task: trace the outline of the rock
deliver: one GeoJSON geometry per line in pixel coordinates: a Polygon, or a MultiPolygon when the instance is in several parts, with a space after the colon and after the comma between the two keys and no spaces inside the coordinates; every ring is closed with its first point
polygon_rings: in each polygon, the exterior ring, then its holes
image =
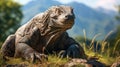
{"type": "Polygon", "coordinates": [[[120,67],[120,61],[118,62],[113,63],[111,67],[120,67]]]}
{"type": "Polygon", "coordinates": [[[106,66],[102,63],[98,61],[94,60],[89,60],[83,59],[79,59],[75,58],[77,59],[73,59],[69,62],[64,65],[64,67],[72,67],[76,66],[75,67],[77,66],[82,67],[80,66],[87,67],[104,67],[106,66]]]}

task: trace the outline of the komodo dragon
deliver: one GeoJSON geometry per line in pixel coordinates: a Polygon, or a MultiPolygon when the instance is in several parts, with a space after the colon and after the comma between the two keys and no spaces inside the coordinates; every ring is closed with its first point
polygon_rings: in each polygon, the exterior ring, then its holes
{"type": "Polygon", "coordinates": [[[68,6],[61,5],[59,6],[53,6],[49,8],[49,9],[42,13],[38,14],[25,24],[18,29],[15,33],[16,34],[9,35],[5,42],[3,44],[1,50],[2,55],[5,57],[19,57],[23,58],[27,60],[31,59],[32,61],[37,60],[41,60],[41,57],[46,56],[46,54],[52,53],[56,51],[57,53],[61,51],[61,50],[65,50],[64,51],[61,55],[65,57],[66,56],[68,56],[74,58],[80,58],[78,57],[84,58],[85,56],[84,50],[83,49],[73,38],[69,37],[67,32],[65,31],[71,28],[74,24],[75,15],[74,15],[72,7],[68,6]]]}

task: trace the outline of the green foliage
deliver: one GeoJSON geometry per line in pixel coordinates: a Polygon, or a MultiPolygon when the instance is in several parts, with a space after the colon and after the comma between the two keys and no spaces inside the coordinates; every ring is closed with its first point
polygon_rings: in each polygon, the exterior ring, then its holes
{"type": "Polygon", "coordinates": [[[114,62],[116,61],[116,60],[120,55],[119,51],[120,51],[119,47],[120,47],[119,43],[120,45],[120,39],[118,35],[119,41],[117,38],[117,40],[113,42],[114,41],[110,41],[109,36],[111,33],[110,31],[106,36],[105,39],[101,40],[103,41],[96,40],[98,41],[95,40],[98,35],[95,35],[92,39],[88,39],[86,38],[86,34],[84,31],[84,37],[78,36],[75,38],[76,40],[77,41],[81,44],[84,49],[85,53],[88,57],[89,60],[89,57],[96,58],[98,58],[98,61],[102,62],[103,63],[104,63],[109,66],[110,65],[114,62]]]}
{"type": "Polygon", "coordinates": [[[0,67],[1,67],[6,64],[5,60],[4,60],[2,55],[0,53],[0,67]]]}
{"type": "MultiPolygon", "coordinates": [[[[120,24],[119,26],[118,24],[117,29],[114,35],[111,35],[112,38],[109,38],[108,41],[110,44],[111,51],[112,49],[113,51],[112,52],[112,56],[119,56],[120,54],[120,24]]],[[[118,15],[115,17],[118,22],[120,22],[120,4],[118,7],[118,15]]]]}
{"type": "Polygon", "coordinates": [[[13,33],[20,25],[20,22],[23,16],[21,10],[21,5],[17,3],[12,0],[0,0],[0,42],[3,42],[9,34],[13,33]]]}
{"type": "Polygon", "coordinates": [[[77,36],[76,38],[75,36],[75,40],[80,43],[84,43],[85,42],[85,38],[81,36],[77,36]]]}
{"type": "Polygon", "coordinates": [[[115,34],[111,35],[111,36],[108,40],[108,41],[110,45],[109,46],[111,50],[113,50],[111,54],[113,56],[119,56],[120,54],[120,26],[118,26],[117,31],[116,30],[115,34]]]}

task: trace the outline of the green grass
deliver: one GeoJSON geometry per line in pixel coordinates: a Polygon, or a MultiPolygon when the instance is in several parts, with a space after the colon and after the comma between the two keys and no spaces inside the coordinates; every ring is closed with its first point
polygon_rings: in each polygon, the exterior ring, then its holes
{"type": "Polygon", "coordinates": [[[6,64],[5,60],[3,59],[1,53],[0,55],[0,67],[1,67],[1,66],[6,64]]]}
{"type": "MultiPolygon", "coordinates": [[[[63,65],[68,62],[69,62],[69,59],[65,58],[63,58],[63,59],[58,57],[54,54],[52,55],[48,55],[48,61],[46,61],[41,64],[40,62],[32,63],[31,63],[28,61],[23,60],[19,58],[10,58],[8,59],[10,60],[5,62],[0,55],[0,66],[3,66],[7,64],[27,64],[28,66],[29,67],[36,67],[40,66],[49,67],[47,66],[52,67],[58,67],[63,65]]],[[[88,59],[91,57],[98,58],[98,62],[99,61],[107,65],[108,66],[109,66],[114,62],[118,60],[116,59],[120,57],[112,57],[108,56],[105,54],[101,54],[101,52],[95,52],[91,49],[92,50],[88,49],[88,45],[87,47],[83,47],[85,48],[85,52],[88,57],[88,59]]],[[[77,65],[76,67],[81,67],[81,65],[77,65]]]]}
{"type": "MultiPolygon", "coordinates": [[[[11,65],[18,64],[25,64],[29,66],[27,67],[36,67],[40,66],[49,67],[47,66],[52,67],[59,67],[67,63],[68,61],[69,63],[69,59],[65,58],[63,58],[63,59],[58,57],[55,55],[49,55],[48,57],[48,61],[46,61],[41,64],[40,62],[32,63],[28,61],[23,60],[19,58],[10,58],[8,59],[10,60],[5,62],[0,56],[0,66],[3,66],[7,64],[13,64],[11,65]]],[[[110,57],[96,53],[92,51],[85,51],[85,52],[88,57],[88,59],[91,57],[98,58],[98,62],[99,61],[107,65],[108,66],[109,66],[114,62],[115,62],[117,58],[113,57],[110,57]]],[[[81,65],[77,65],[76,67],[81,67],[81,65]]]]}
{"type": "MultiPolygon", "coordinates": [[[[118,47],[118,44],[120,41],[119,39],[111,49],[110,45],[111,46],[109,42],[106,41],[107,37],[111,34],[111,32],[106,35],[105,39],[102,41],[96,41],[98,47],[98,44],[102,45],[101,46],[100,50],[99,50],[95,52],[94,51],[95,48],[93,48],[94,43],[96,38],[101,35],[99,34],[95,35],[92,40],[88,40],[92,42],[88,45],[86,43],[87,39],[86,34],[84,29],[83,33],[84,31],[84,41],[82,38],[83,43],[82,41],[81,45],[83,48],[85,52],[85,53],[88,57],[88,59],[91,58],[97,58],[98,60],[99,61],[103,63],[107,66],[111,66],[114,62],[119,61],[120,61],[120,54],[116,55],[118,56],[113,56],[111,55],[115,55],[116,51],[117,52],[116,48],[118,47]]],[[[46,67],[50,66],[48,67],[58,67],[62,66],[61,67],[68,62],[69,62],[69,58],[60,58],[55,54],[51,54],[53,55],[48,55],[48,61],[45,61],[41,64],[40,62],[32,63],[28,61],[22,60],[24,59],[16,58],[9,58],[9,61],[7,61],[3,60],[1,54],[0,57],[0,67],[5,65],[8,64],[27,64],[28,66],[29,67],[39,67],[41,66],[46,67]]],[[[78,65],[76,66],[74,67],[83,67],[85,66],[78,65]]],[[[81,42],[81,40],[77,40],[80,42],[81,42]]],[[[97,47],[96,48],[97,50],[97,47]]]]}
{"type": "MultiPolygon", "coordinates": [[[[110,31],[105,37],[102,41],[96,41],[94,40],[99,36],[101,35],[99,34],[95,35],[92,40],[88,40],[91,41],[90,45],[87,45],[86,43],[87,39],[86,38],[86,34],[85,30],[83,30],[84,36],[84,43],[83,41],[82,46],[84,49],[85,53],[88,57],[89,59],[91,57],[98,58],[98,62],[99,61],[103,63],[107,66],[109,66],[113,64],[114,62],[119,61],[120,61],[120,54],[116,55],[118,54],[115,53],[119,51],[117,50],[116,49],[119,44],[118,44],[120,41],[120,39],[118,39],[118,42],[117,40],[113,47],[110,47],[111,45],[112,44],[106,41],[107,39],[110,35],[110,33],[111,35],[113,31],[110,31]],[[96,49],[93,47],[95,41],[97,43],[96,45],[98,46],[99,43],[101,47],[100,50],[99,50],[95,52],[94,49],[96,49]]],[[[97,46],[96,48],[97,49],[97,46]]]]}
{"type": "Polygon", "coordinates": [[[40,67],[38,66],[49,67],[47,66],[52,67],[58,67],[63,65],[69,61],[70,60],[66,58],[62,58],[64,59],[58,57],[55,55],[48,55],[48,61],[43,61],[42,64],[39,62],[32,63],[28,61],[26,61],[20,58],[9,58],[8,57],[9,61],[4,61],[2,58],[2,56],[0,56],[0,67],[6,65],[6,64],[9,65],[21,64],[25,64],[29,67],[40,67]]]}
{"type": "Polygon", "coordinates": [[[116,60],[117,57],[110,57],[106,55],[101,55],[103,54],[93,52],[93,51],[88,50],[86,51],[85,52],[88,57],[88,59],[91,58],[97,58],[98,60],[99,61],[103,63],[107,66],[109,66],[113,64],[116,60]]]}
{"type": "Polygon", "coordinates": [[[54,63],[58,64],[57,63],[63,64],[69,61],[69,59],[65,58],[60,58],[54,55],[49,55],[48,58],[48,62],[54,63]]]}

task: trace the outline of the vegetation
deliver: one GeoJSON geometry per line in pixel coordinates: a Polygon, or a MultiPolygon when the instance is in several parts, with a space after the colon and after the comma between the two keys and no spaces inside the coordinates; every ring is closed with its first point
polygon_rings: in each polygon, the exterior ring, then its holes
{"type": "Polygon", "coordinates": [[[40,62],[38,62],[32,63],[28,61],[23,60],[25,59],[17,58],[7,58],[10,60],[5,62],[0,56],[0,67],[7,65],[13,65],[20,64],[24,64],[28,66],[29,67],[40,67],[41,66],[46,67],[50,66],[48,67],[57,67],[61,66],[69,61],[68,60],[67,58],[62,59],[58,57],[55,55],[49,55],[48,57],[48,61],[43,61],[42,65],[40,62]]]}
{"type": "MultiPolygon", "coordinates": [[[[16,30],[20,25],[21,20],[23,16],[21,9],[21,5],[20,4],[15,2],[12,0],[0,0],[0,47],[1,47],[3,42],[6,38],[6,37],[15,31],[16,31],[16,30]]],[[[1,65],[7,64],[3,58],[2,57],[0,53],[0,67],[1,67],[1,65]]]]}
{"type": "Polygon", "coordinates": [[[108,33],[105,38],[106,39],[104,39],[101,41],[95,41],[95,39],[99,36],[101,35],[99,34],[95,35],[92,40],[88,39],[86,39],[86,34],[84,31],[84,37],[78,37],[74,38],[76,39],[76,41],[80,42],[80,43],[84,49],[85,52],[88,57],[88,59],[91,58],[97,58],[98,60],[99,61],[107,65],[108,66],[110,66],[113,62],[120,61],[120,54],[115,54],[119,51],[116,49],[120,47],[116,47],[118,46],[118,41],[116,41],[116,42],[113,46],[110,41],[109,43],[108,40],[107,40],[110,35],[111,33],[112,35],[112,32],[108,33]]]}
{"type": "MultiPolygon", "coordinates": [[[[120,26],[118,26],[118,28],[115,34],[114,38],[110,38],[110,34],[112,37],[112,32],[108,33],[104,39],[100,41],[96,41],[96,38],[101,35],[99,34],[95,35],[92,39],[87,39],[85,30],[83,31],[84,35],[84,37],[79,36],[75,37],[76,41],[78,41],[84,49],[87,56],[88,56],[88,60],[89,59],[93,57],[98,59],[97,60],[105,64],[107,65],[105,66],[109,66],[116,61],[120,61],[120,47],[119,49],[120,45],[120,26]]],[[[22,16],[21,8],[20,10],[21,5],[11,0],[0,0],[0,29],[1,27],[0,32],[0,46],[1,44],[6,38],[9,34],[14,32],[20,25],[20,21],[21,21],[23,14],[22,16]]],[[[7,58],[10,60],[5,61],[5,59],[3,59],[1,53],[0,55],[0,67],[4,66],[5,65],[9,65],[24,64],[28,66],[29,67],[37,67],[41,66],[46,67],[58,67],[63,65],[68,62],[69,62],[69,58],[63,58],[63,59],[56,56],[56,54],[50,55],[48,57],[48,61],[43,61],[42,65],[40,62],[38,62],[32,63],[28,61],[23,60],[25,59],[17,58],[7,58]]],[[[117,17],[116,15],[116,18],[119,22],[120,20],[120,5],[119,7],[119,13],[117,17]]],[[[79,64],[78,67],[81,67],[79,64]]]]}
{"type": "MultiPolygon", "coordinates": [[[[97,58],[97,60],[103,63],[107,66],[111,66],[114,62],[119,61],[120,61],[120,53],[119,56],[113,56],[115,53],[112,52],[117,52],[117,50],[114,50],[109,47],[111,46],[109,42],[106,41],[107,37],[109,36],[111,32],[106,35],[105,39],[102,41],[95,41],[95,39],[99,36],[100,36],[99,34],[94,36],[92,40],[86,38],[85,32],[84,33],[85,36],[83,37],[79,37],[79,36],[75,38],[77,42],[78,41],[84,49],[85,52],[88,57],[87,59],[93,58],[97,58]]],[[[16,58],[7,58],[10,60],[5,62],[0,56],[0,65],[3,66],[7,64],[7,65],[12,64],[12,65],[19,64],[25,64],[29,67],[34,67],[32,66],[38,67],[40,66],[49,67],[47,66],[52,67],[58,67],[62,66],[68,62],[69,62],[69,59],[71,58],[63,58],[63,59],[58,57],[56,54],[52,54],[54,55],[49,55],[48,57],[48,61],[43,61],[42,65],[40,62],[35,62],[34,64],[28,61],[22,60],[24,59],[16,58]]],[[[116,49],[116,44],[112,47],[115,49],[116,49]]],[[[78,65],[78,67],[81,67],[81,65],[78,65]]]]}
{"type": "Polygon", "coordinates": [[[17,3],[12,0],[0,0],[0,47],[2,43],[4,41],[8,35],[12,33],[20,26],[20,22],[23,16],[21,10],[21,5],[17,3]]]}
{"type": "MultiPolygon", "coordinates": [[[[118,25],[117,28],[116,32],[112,35],[110,37],[108,40],[108,42],[109,42],[111,46],[110,47],[112,51],[113,49],[112,53],[112,56],[120,56],[120,25],[118,25]],[[115,48],[113,48],[113,47],[114,47],[115,48]]],[[[116,19],[119,23],[120,21],[120,5],[116,8],[118,8],[118,16],[117,14],[116,19]]]]}

